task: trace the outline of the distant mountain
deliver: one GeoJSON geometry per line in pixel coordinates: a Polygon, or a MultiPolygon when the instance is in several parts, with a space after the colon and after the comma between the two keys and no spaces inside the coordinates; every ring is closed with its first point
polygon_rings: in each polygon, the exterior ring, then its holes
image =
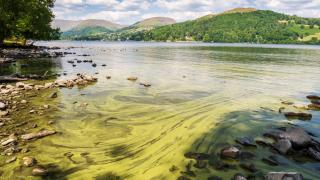
{"type": "Polygon", "coordinates": [[[53,21],[52,26],[56,28],[57,26],[62,32],[61,38],[64,39],[78,39],[80,40],[85,38],[86,39],[91,39],[93,40],[98,39],[103,35],[120,29],[124,27],[125,26],[121,25],[104,20],[93,19],[89,19],[87,20],[77,21],[61,20],[57,20],[53,21]]]}
{"type": "Polygon", "coordinates": [[[167,25],[174,24],[177,22],[174,19],[165,17],[152,17],[138,22],[128,27],[135,28],[137,28],[150,29],[155,27],[167,25]]]}
{"type": "Polygon", "coordinates": [[[144,30],[150,30],[156,27],[159,27],[164,25],[168,25],[176,23],[174,19],[163,17],[154,17],[150,18],[137,22],[130,26],[125,26],[117,24],[104,20],[91,19],[87,20],[79,21],[55,20],[52,24],[53,27],[59,27],[63,33],[62,32],[61,38],[64,39],[87,40],[97,40],[107,38],[109,37],[111,33],[120,33],[124,34],[131,33],[144,30]]]}
{"type": "Polygon", "coordinates": [[[81,29],[81,28],[94,27],[102,27],[111,30],[116,30],[125,27],[125,26],[110,22],[110,21],[94,19],[82,20],[78,21],[66,20],[61,20],[57,19],[52,22],[52,26],[55,28],[60,28],[61,31],[64,32],[68,31],[74,28],[81,29]]]}
{"type": "Polygon", "coordinates": [[[66,20],[62,20],[56,19],[58,20],[54,20],[52,23],[52,27],[55,28],[60,28],[61,31],[64,32],[69,30],[73,28],[79,24],[81,22],[79,21],[66,20]]]}

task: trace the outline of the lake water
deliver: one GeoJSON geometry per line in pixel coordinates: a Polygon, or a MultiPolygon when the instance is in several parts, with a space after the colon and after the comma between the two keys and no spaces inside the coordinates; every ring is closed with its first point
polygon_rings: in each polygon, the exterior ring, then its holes
{"type": "MultiPolygon", "coordinates": [[[[69,78],[80,72],[95,75],[98,79],[97,83],[84,88],[60,89],[58,99],[47,101],[47,94],[33,99],[35,106],[50,103],[55,110],[40,117],[36,116],[28,117],[30,121],[46,124],[49,119],[56,122],[51,126],[60,133],[30,143],[31,149],[30,155],[36,157],[39,162],[54,167],[56,171],[50,175],[51,179],[166,179],[176,179],[181,175],[180,171],[186,171],[186,165],[191,161],[183,156],[187,151],[216,154],[227,145],[235,145],[235,138],[250,136],[257,139],[262,138],[262,134],[274,127],[289,126],[288,122],[302,127],[320,138],[320,113],[314,111],[312,121],[289,121],[282,115],[278,113],[278,109],[283,106],[290,110],[299,111],[291,107],[283,105],[281,101],[292,101],[299,104],[308,102],[305,96],[311,94],[320,94],[320,46],[263,45],[228,44],[178,43],[137,43],[75,42],[59,41],[57,42],[38,42],[39,45],[58,46],[64,49],[73,46],[69,51],[77,53],[56,59],[24,60],[1,69],[0,74],[10,74],[16,72],[42,74],[47,71],[52,72],[67,73],[58,78],[69,78]],[[80,63],[74,68],[67,60],[94,60],[98,67],[93,67],[88,63],[80,63]],[[131,76],[139,77],[135,83],[126,79],[131,76]],[[149,83],[153,86],[147,88],[138,84],[142,82],[149,83]],[[168,169],[175,165],[179,170],[172,172],[168,169]],[[29,64],[25,70],[18,67],[22,64],[29,64]],[[88,107],[82,107],[81,103],[88,103],[88,107]],[[88,57],[78,56],[86,53],[88,57]],[[70,159],[67,154],[74,154],[70,159]]],[[[261,147],[242,149],[255,153],[257,157],[247,162],[253,162],[257,167],[259,176],[271,171],[296,171],[311,179],[320,179],[320,163],[308,159],[302,160],[293,156],[286,157],[276,154],[282,165],[274,167],[264,164],[261,159],[273,154],[269,149],[261,147]]],[[[237,166],[235,170],[219,171],[209,166],[203,169],[191,168],[197,176],[190,179],[206,179],[213,174],[228,179],[239,172],[245,175],[252,174],[238,167],[239,161],[226,161],[237,166]]],[[[3,166],[4,172],[3,177],[12,178],[21,178],[25,173],[14,164],[3,166]]]]}

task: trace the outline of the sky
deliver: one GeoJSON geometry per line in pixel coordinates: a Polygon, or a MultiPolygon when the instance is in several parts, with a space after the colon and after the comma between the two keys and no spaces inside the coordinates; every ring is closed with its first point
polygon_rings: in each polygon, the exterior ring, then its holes
{"type": "Polygon", "coordinates": [[[129,25],[146,18],[162,16],[160,17],[169,17],[174,19],[179,22],[197,18],[208,14],[221,12],[235,8],[242,7],[249,7],[259,9],[266,9],[293,15],[296,15],[304,17],[315,17],[320,18],[320,0],[56,0],[55,7],[53,10],[56,17],[56,19],[77,20],[92,19],[102,19],[125,25],[129,25]]]}

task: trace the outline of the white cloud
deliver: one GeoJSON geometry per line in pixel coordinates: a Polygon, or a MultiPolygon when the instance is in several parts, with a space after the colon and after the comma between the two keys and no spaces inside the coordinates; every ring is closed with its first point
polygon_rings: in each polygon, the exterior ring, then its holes
{"type": "Polygon", "coordinates": [[[217,13],[234,8],[241,7],[251,7],[259,9],[267,9],[288,14],[294,14],[305,17],[320,17],[320,0],[197,0],[199,1],[193,0],[56,0],[56,6],[54,10],[57,18],[64,19],[83,19],[88,18],[103,19],[128,24],[133,23],[135,21],[154,16],[162,16],[174,18],[178,21],[183,21],[189,19],[194,19],[200,16],[212,13],[217,13]]]}

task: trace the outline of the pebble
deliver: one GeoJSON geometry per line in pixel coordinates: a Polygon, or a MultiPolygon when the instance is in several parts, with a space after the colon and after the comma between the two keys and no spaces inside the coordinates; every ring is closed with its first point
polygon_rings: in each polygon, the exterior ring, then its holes
{"type": "Polygon", "coordinates": [[[47,175],[48,171],[45,169],[41,167],[36,167],[38,168],[34,168],[32,171],[32,175],[35,176],[43,176],[47,175]]]}
{"type": "Polygon", "coordinates": [[[17,157],[15,156],[11,158],[6,160],[5,163],[8,164],[16,161],[17,157]]]}
{"type": "Polygon", "coordinates": [[[23,159],[23,163],[26,167],[30,167],[34,166],[37,162],[35,158],[31,157],[24,157],[23,159]]]}
{"type": "Polygon", "coordinates": [[[0,110],[5,110],[6,108],[6,104],[2,102],[0,102],[0,110]]]}

